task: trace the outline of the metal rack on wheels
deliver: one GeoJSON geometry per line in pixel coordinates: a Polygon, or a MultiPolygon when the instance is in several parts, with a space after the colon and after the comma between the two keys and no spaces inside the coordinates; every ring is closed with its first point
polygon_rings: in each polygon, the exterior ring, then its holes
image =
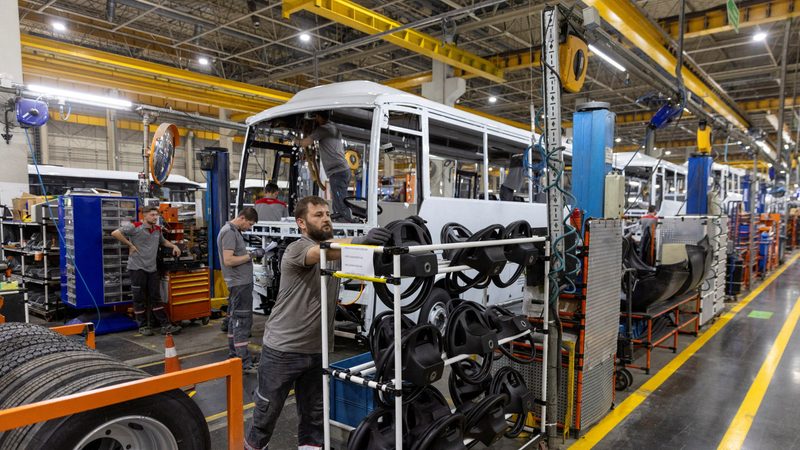
{"type": "MultiPolygon", "coordinates": [[[[545,248],[544,263],[544,280],[545,306],[549,303],[549,281],[546,275],[550,269],[550,241],[544,237],[517,238],[441,244],[388,247],[332,243],[322,243],[320,257],[322,358],[323,372],[324,449],[331,449],[331,424],[335,422],[330,419],[330,379],[333,377],[384,392],[394,397],[395,443],[397,449],[403,448],[402,411],[402,352],[394,351],[394,379],[385,383],[370,380],[365,377],[375,370],[374,361],[344,370],[332,369],[329,364],[328,317],[327,279],[331,277],[356,279],[371,282],[391,284],[393,289],[393,337],[395,349],[401,349],[401,278],[401,255],[436,251],[542,242],[545,248]],[[375,254],[392,254],[392,273],[391,277],[377,276],[370,276],[326,270],[328,250],[345,248],[356,247],[371,249],[370,257],[375,254]]],[[[539,434],[534,436],[522,448],[546,435],[546,372],[541,385],[540,420],[539,434]]],[[[543,307],[542,358],[547,362],[549,308],[543,307]]],[[[468,270],[469,266],[452,266],[448,265],[438,265],[437,274],[468,270]]],[[[465,354],[447,356],[443,353],[442,358],[446,366],[471,357],[465,354]]],[[[534,331],[528,331],[496,341],[498,346],[518,339],[534,331]]]]}

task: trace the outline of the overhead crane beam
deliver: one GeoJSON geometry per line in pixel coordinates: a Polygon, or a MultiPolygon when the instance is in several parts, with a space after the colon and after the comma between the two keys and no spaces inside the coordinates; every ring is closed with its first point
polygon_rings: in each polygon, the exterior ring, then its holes
{"type": "MultiPolygon", "coordinates": [[[[51,118],[52,123],[57,123],[62,122],[104,128],[108,125],[105,117],[101,117],[83,114],[77,114],[73,113],[62,119],[51,118]]],[[[117,129],[122,129],[143,132],[144,125],[141,121],[122,119],[115,119],[117,129]]],[[[221,138],[219,133],[203,130],[191,129],[194,134],[194,138],[211,141],[217,141],[221,138]]],[[[180,136],[186,136],[190,129],[179,125],[178,129],[180,136]]],[[[237,135],[232,138],[237,143],[243,143],[245,138],[241,135],[237,135]]],[[[155,133],[159,124],[149,124],[149,133],[155,133]]]]}
{"type": "Polygon", "coordinates": [[[50,58],[27,54],[23,54],[23,70],[25,75],[35,75],[46,78],[106,87],[137,94],[153,96],[190,103],[211,105],[216,107],[256,113],[279,103],[255,98],[246,98],[240,95],[230,95],[220,91],[198,88],[187,85],[108,69],[83,63],[54,60],[50,58]]]}
{"type": "MultiPolygon", "coordinates": [[[[677,60],[668,47],[661,30],[655,26],[628,0],[585,0],[586,5],[595,7],[603,18],[607,22],[646,54],[664,70],[670,73],[674,73],[677,60]]],[[[722,93],[716,92],[707,81],[703,80],[685,65],[681,70],[686,88],[707,104],[717,113],[738,128],[744,131],[749,127],[749,121],[722,97],[722,93]]]]}
{"type": "MultiPolygon", "coordinates": [[[[738,5],[740,18],[739,29],[743,28],[761,25],[774,22],[783,21],[800,16],[800,0],[772,0],[766,1],[746,3],[738,5]]],[[[732,26],[728,22],[726,5],[720,6],[703,11],[687,14],[685,18],[685,38],[692,38],[710,35],[733,30],[732,26]]],[[[677,38],[679,30],[679,20],[676,16],[658,21],[661,25],[673,38],[677,38]]]]}
{"type": "MultiPolygon", "coordinates": [[[[382,39],[407,50],[421,54],[454,67],[480,76],[495,82],[503,82],[503,71],[489,60],[458,48],[454,45],[446,43],[437,38],[413,29],[403,29],[395,33],[382,35],[382,39]]],[[[400,23],[348,0],[283,0],[283,17],[288,18],[297,11],[305,10],[335,22],[340,23],[367,34],[377,34],[384,33],[404,25],[400,23]]]]}
{"type": "MultiPolygon", "coordinates": [[[[521,70],[525,70],[540,66],[540,50],[536,50],[532,52],[527,50],[506,54],[489,57],[488,59],[505,73],[521,70]]],[[[432,71],[427,71],[391,79],[384,82],[382,84],[399,89],[409,89],[423,84],[432,80],[432,71]]],[[[477,77],[478,75],[457,68],[454,72],[454,76],[469,79],[477,77]]]]}
{"type": "Polygon", "coordinates": [[[273,101],[284,102],[291,98],[292,94],[276,90],[225,79],[209,75],[195,73],[165,65],[141,60],[83,47],[25,34],[20,35],[22,50],[28,49],[41,53],[49,54],[63,58],[81,61],[90,61],[94,63],[121,68],[152,77],[162,77],[212,88],[242,95],[256,96],[273,101]]]}

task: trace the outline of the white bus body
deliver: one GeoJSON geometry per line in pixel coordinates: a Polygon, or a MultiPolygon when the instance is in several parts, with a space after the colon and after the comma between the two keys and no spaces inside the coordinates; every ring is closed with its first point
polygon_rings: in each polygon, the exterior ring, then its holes
{"type": "MultiPolygon", "coordinates": [[[[247,119],[248,133],[238,178],[247,178],[248,156],[257,155],[260,146],[276,146],[303,132],[294,125],[311,112],[322,110],[332,110],[331,121],[342,131],[345,147],[361,150],[361,164],[350,190],[366,198],[366,217],[362,223],[336,223],[334,229],[353,235],[375,226],[382,226],[394,220],[417,214],[426,221],[434,242],[438,244],[441,228],[448,222],[460,223],[474,232],[491,224],[507,224],[524,218],[534,227],[547,227],[546,204],[534,202],[531,193],[533,184],[529,179],[517,193],[522,201],[496,201],[510,155],[524,152],[531,142],[530,132],[434,102],[402,91],[365,81],[353,81],[322,86],[301,91],[285,104],[269,109],[247,119]]],[[[275,239],[300,237],[293,220],[284,222],[258,222],[251,233],[275,239]]],[[[489,304],[521,300],[524,280],[520,279],[515,285],[501,290],[492,285],[487,292],[489,304]]],[[[357,302],[366,308],[367,327],[373,314],[372,305],[382,303],[374,302],[372,286],[368,284],[357,302]]],[[[344,303],[354,300],[360,293],[342,289],[340,295],[344,303]]],[[[464,296],[472,300],[483,301],[483,292],[468,291],[464,296]]],[[[237,203],[242,206],[243,192],[238,188],[237,203]]],[[[504,274],[505,279],[514,269],[509,266],[504,274]]]]}

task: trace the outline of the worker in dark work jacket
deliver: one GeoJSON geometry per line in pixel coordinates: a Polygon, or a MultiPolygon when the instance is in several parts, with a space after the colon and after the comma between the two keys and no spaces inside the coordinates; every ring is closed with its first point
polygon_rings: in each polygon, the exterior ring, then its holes
{"type": "Polygon", "coordinates": [[[171,248],[174,256],[180,256],[181,252],[177,246],[164,238],[161,229],[157,224],[159,215],[158,207],[149,206],[142,209],[143,222],[136,222],[113,231],[112,236],[129,247],[129,255],[127,266],[131,282],[135,318],[141,334],[147,336],[153,334],[149,324],[148,307],[161,326],[161,334],[171,333],[175,334],[181,331],[181,327],[170,323],[165,311],[160,292],[160,279],[157,269],[157,254],[160,246],[171,248]]]}
{"type": "Polygon", "coordinates": [[[255,209],[258,215],[259,221],[281,221],[283,217],[288,217],[289,213],[288,208],[286,203],[278,199],[278,197],[280,190],[277,184],[273,183],[268,183],[265,187],[265,196],[255,202],[255,209]]]}

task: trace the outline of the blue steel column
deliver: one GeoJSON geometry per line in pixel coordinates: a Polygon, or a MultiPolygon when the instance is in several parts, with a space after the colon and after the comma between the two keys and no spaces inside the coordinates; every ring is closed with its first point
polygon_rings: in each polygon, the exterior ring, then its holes
{"type": "Polygon", "coordinates": [[[612,168],[612,154],[614,142],[614,128],[615,114],[604,108],[579,111],[573,115],[574,130],[572,168],[572,192],[576,200],[576,206],[584,213],[584,217],[602,218],[604,213],[604,198],[605,178],[612,168]]]}
{"type": "Polygon", "coordinates": [[[692,155],[689,159],[687,193],[687,198],[686,211],[688,215],[706,215],[708,212],[708,183],[711,175],[712,161],[712,157],[705,155],[692,155]]]}
{"type": "MultiPolygon", "coordinates": [[[[229,155],[227,149],[219,147],[208,147],[203,150],[213,152],[214,156],[213,170],[207,171],[206,215],[208,223],[208,263],[214,277],[221,268],[218,249],[216,247],[216,239],[221,228],[228,220],[230,206],[229,155]]],[[[215,298],[215,283],[211,281],[211,297],[215,298]]]]}

